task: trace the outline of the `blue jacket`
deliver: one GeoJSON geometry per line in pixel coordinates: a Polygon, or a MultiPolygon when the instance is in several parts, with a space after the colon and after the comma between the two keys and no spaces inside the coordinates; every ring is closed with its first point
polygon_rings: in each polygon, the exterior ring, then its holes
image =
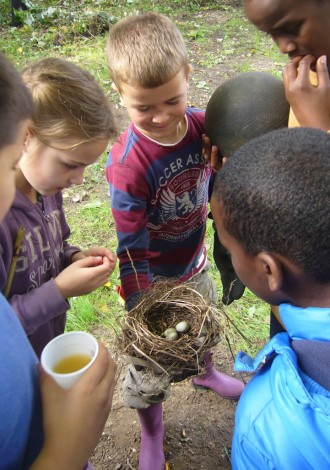
{"type": "Polygon", "coordinates": [[[235,370],[246,371],[258,371],[254,378],[250,381],[240,399],[236,412],[232,451],[232,466],[234,470],[263,470],[267,469],[286,470],[296,469],[303,470],[314,470],[330,468],[330,394],[327,380],[321,382],[322,370],[318,370],[320,365],[324,364],[325,379],[329,379],[330,337],[330,308],[311,308],[303,309],[283,303],[280,307],[280,315],[288,333],[279,333],[260,351],[254,360],[241,352],[235,360],[235,370]],[[301,345],[312,346],[310,355],[300,354],[301,345]],[[295,351],[294,344],[298,345],[298,358],[295,351]],[[315,375],[311,366],[308,362],[314,363],[315,375]],[[318,381],[313,380],[311,376],[316,377],[318,381]]]}
{"type": "Polygon", "coordinates": [[[43,444],[43,431],[41,401],[38,371],[37,366],[38,360],[17,317],[4,297],[0,294],[0,380],[0,470],[25,470],[30,467],[40,452],[43,444]]]}

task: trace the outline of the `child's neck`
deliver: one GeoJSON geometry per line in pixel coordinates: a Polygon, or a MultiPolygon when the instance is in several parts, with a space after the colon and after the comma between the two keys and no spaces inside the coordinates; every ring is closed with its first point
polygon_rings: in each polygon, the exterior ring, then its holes
{"type": "Polygon", "coordinates": [[[175,130],[172,135],[166,136],[163,138],[157,138],[157,139],[153,137],[152,133],[147,132],[135,125],[135,126],[139,131],[140,132],[151,140],[157,143],[164,145],[174,145],[178,143],[183,139],[186,134],[188,126],[186,116],[184,116],[177,126],[175,130]]]}
{"type": "Polygon", "coordinates": [[[17,168],[15,178],[15,182],[16,188],[32,202],[35,203],[37,202],[37,192],[30,184],[25,177],[20,168],[17,168]]]}
{"type": "Polygon", "coordinates": [[[288,301],[290,303],[299,307],[304,308],[312,307],[321,308],[326,308],[330,307],[330,286],[326,284],[321,284],[311,281],[305,284],[300,286],[300,288],[296,290],[288,301]]]}

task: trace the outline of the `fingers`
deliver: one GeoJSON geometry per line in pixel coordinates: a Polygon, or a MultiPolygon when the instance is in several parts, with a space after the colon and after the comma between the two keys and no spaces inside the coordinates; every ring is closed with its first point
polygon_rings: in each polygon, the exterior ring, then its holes
{"type": "Polygon", "coordinates": [[[301,58],[296,58],[288,63],[283,73],[286,97],[299,124],[304,127],[313,127],[328,130],[330,125],[329,113],[330,95],[330,80],[328,70],[326,57],[322,56],[316,61],[315,57],[309,54],[301,58]],[[316,66],[316,81],[310,71],[316,66]]]}
{"type": "Polygon", "coordinates": [[[216,172],[220,170],[222,165],[220,160],[219,157],[218,147],[214,145],[211,148],[211,153],[210,162],[211,166],[216,172]]]}
{"type": "Polygon", "coordinates": [[[211,141],[209,137],[204,134],[202,136],[203,146],[202,151],[205,161],[209,163],[214,170],[217,171],[221,168],[221,163],[219,159],[219,153],[218,149],[216,145],[211,145],[211,141]]]}
{"type": "Polygon", "coordinates": [[[116,262],[117,256],[108,249],[104,247],[93,247],[88,250],[84,251],[85,256],[97,256],[106,257],[108,258],[110,262],[116,262]]]}
{"type": "Polygon", "coordinates": [[[315,63],[315,57],[311,55],[302,56],[296,57],[288,62],[283,72],[283,79],[285,87],[286,88],[292,83],[296,81],[301,84],[308,84],[310,83],[309,79],[311,67],[312,64],[315,63]]]}
{"type": "Polygon", "coordinates": [[[55,381],[50,375],[45,372],[40,363],[38,365],[39,375],[39,379],[41,391],[42,399],[43,403],[52,403],[56,400],[59,395],[63,394],[63,390],[55,381]]]}
{"type": "Polygon", "coordinates": [[[62,271],[54,280],[54,281],[62,296],[65,298],[87,294],[98,288],[106,283],[114,268],[114,266],[107,257],[96,257],[90,256],[73,263],[62,271]]]}
{"type": "Polygon", "coordinates": [[[209,163],[211,163],[210,158],[211,160],[211,142],[209,137],[204,134],[202,136],[202,142],[203,144],[202,149],[202,153],[205,160],[209,163]]]}
{"type": "Polygon", "coordinates": [[[86,372],[82,378],[79,380],[82,385],[84,382],[93,384],[93,386],[97,386],[103,379],[106,373],[108,368],[109,358],[109,354],[106,348],[102,342],[98,341],[99,346],[99,350],[96,358],[94,362],[90,368],[86,372]]]}
{"type": "Polygon", "coordinates": [[[330,86],[330,82],[329,73],[327,65],[327,57],[324,55],[318,58],[316,65],[316,68],[318,80],[318,86],[322,88],[324,87],[328,87],[330,86]]]}
{"type": "Polygon", "coordinates": [[[315,64],[315,57],[311,55],[306,55],[301,59],[299,63],[297,79],[298,83],[302,84],[302,85],[306,84],[310,85],[310,73],[312,64],[315,64]]]}
{"type": "Polygon", "coordinates": [[[296,80],[298,72],[298,68],[297,64],[293,61],[289,61],[286,65],[283,71],[283,80],[285,89],[286,91],[289,87],[290,83],[294,82],[294,80],[296,80]]]}
{"type": "Polygon", "coordinates": [[[110,274],[112,271],[114,267],[114,263],[110,261],[108,257],[104,256],[105,257],[99,256],[87,256],[86,258],[79,260],[75,263],[75,267],[78,268],[90,268],[95,270],[95,274],[100,273],[106,273],[110,274]]]}
{"type": "Polygon", "coordinates": [[[94,390],[97,387],[100,392],[100,395],[103,396],[107,403],[107,406],[110,407],[116,382],[116,373],[117,367],[110,355],[106,347],[102,342],[98,341],[99,345],[99,351],[96,359],[94,363],[86,372],[84,375],[75,386],[86,387],[94,390]]]}

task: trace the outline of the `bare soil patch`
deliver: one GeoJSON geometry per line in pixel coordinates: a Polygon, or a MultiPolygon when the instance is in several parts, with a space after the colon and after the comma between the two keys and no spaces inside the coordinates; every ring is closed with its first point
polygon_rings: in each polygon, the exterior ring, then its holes
{"type": "MultiPolygon", "coordinates": [[[[236,402],[224,399],[209,390],[196,390],[191,383],[191,379],[187,379],[181,382],[171,385],[171,394],[167,401],[163,403],[165,432],[164,448],[167,461],[170,465],[171,470],[211,470],[216,469],[231,470],[230,452],[236,402]]],[[[112,410],[99,443],[91,459],[96,470],[138,470],[138,463],[140,440],[140,431],[137,411],[123,407],[122,386],[125,375],[125,366],[119,361],[119,377],[114,397],[112,410]]],[[[232,373],[233,360],[225,344],[220,343],[214,350],[214,362],[217,369],[246,381],[246,377],[232,373]]],[[[107,344],[112,354],[116,358],[116,351],[112,335],[109,331],[99,329],[94,333],[107,344]]]]}

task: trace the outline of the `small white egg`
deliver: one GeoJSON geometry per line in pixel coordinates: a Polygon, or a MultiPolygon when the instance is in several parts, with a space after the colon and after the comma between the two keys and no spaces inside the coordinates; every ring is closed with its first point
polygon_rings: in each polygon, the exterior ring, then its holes
{"type": "Polygon", "coordinates": [[[173,330],[175,331],[171,331],[166,334],[165,339],[169,341],[175,341],[177,340],[179,336],[176,330],[174,328],[173,330]]]}
{"type": "Polygon", "coordinates": [[[162,336],[166,336],[171,333],[177,333],[176,329],[174,327],[170,327],[166,329],[162,334],[162,336]]]}
{"type": "Polygon", "coordinates": [[[175,327],[176,331],[180,333],[187,333],[191,328],[190,324],[186,321],[180,321],[175,327]]]}

